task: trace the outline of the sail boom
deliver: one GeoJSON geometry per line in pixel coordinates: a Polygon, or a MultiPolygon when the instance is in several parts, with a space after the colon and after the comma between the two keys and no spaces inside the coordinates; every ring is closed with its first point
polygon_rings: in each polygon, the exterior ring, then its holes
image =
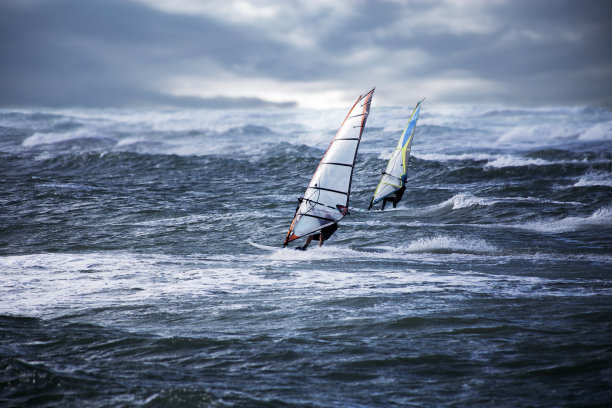
{"type": "Polygon", "coordinates": [[[401,178],[399,177],[394,176],[391,174],[384,172],[383,171],[383,175],[384,175],[397,179],[401,181],[401,178]]]}

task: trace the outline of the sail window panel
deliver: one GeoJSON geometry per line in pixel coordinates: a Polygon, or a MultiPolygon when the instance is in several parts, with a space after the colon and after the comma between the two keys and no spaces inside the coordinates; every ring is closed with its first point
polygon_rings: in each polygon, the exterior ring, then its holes
{"type": "Polygon", "coordinates": [[[324,190],[317,190],[319,195],[317,201],[330,207],[336,208],[337,204],[345,205],[346,203],[347,195],[339,192],[324,190]]]}
{"type": "Polygon", "coordinates": [[[358,140],[335,140],[329,148],[328,151],[323,160],[323,163],[337,163],[349,165],[353,165],[356,150],[358,146],[358,140]]]}
{"type": "Polygon", "coordinates": [[[401,150],[394,150],[390,158],[384,173],[390,174],[394,174],[394,171],[397,171],[398,162],[401,170],[401,150]]]}
{"type": "Polygon", "coordinates": [[[294,226],[294,235],[303,236],[315,232],[326,226],[338,221],[342,218],[342,214],[337,211],[333,212],[333,210],[317,205],[312,209],[313,210],[301,215],[294,226]]]}
{"type": "Polygon", "coordinates": [[[321,220],[325,224],[332,223],[342,218],[342,214],[338,211],[325,206],[320,205],[316,204],[312,212],[307,214],[311,216],[308,218],[316,218],[321,220]]]}
{"type": "MultiPolygon", "coordinates": [[[[400,178],[404,174],[403,163],[402,159],[401,150],[396,150],[393,155],[389,163],[386,173],[395,177],[400,178]]],[[[400,180],[395,180],[394,184],[398,184],[400,180]]]]}
{"type": "Polygon", "coordinates": [[[398,188],[385,183],[384,179],[379,186],[378,190],[376,191],[376,195],[374,199],[375,201],[376,202],[398,190],[398,188]]]}
{"type": "Polygon", "coordinates": [[[380,180],[384,183],[394,186],[398,186],[398,188],[401,187],[401,179],[398,179],[397,177],[389,175],[386,175],[380,180]]]}
{"type": "Polygon", "coordinates": [[[347,199],[347,195],[343,193],[339,192],[324,190],[313,188],[308,188],[305,194],[304,198],[313,202],[317,202],[322,204],[328,206],[336,208],[336,205],[346,205],[347,199]]]}
{"type": "Polygon", "coordinates": [[[352,167],[344,166],[330,165],[321,164],[318,168],[309,187],[318,187],[330,190],[334,190],[344,192],[348,192],[348,187],[351,179],[352,167]]]}
{"type": "Polygon", "coordinates": [[[355,115],[355,112],[360,113],[361,109],[358,105],[351,113],[337,133],[336,139],[355,138],[359,137],[361,130],[362,116],[360,115],[352,117],[350,116],[355,115]]]}
{"type": "Polygon", "coordinates": [[[298,211],[299,216],[307,216],[324,219],[330,220],[334,220],[341,217],[342,214],[337,210],[321,204],[314,202],[309,201],[303,203],[303,204],[298,211]]]}
{"type": "Polygon", "coordinates": [[[309,200],[303,200],[298,209],[297,213],[300,214],[311,212],[314,207],[315,203],[312,201],[316,201],[311,199],[309,200]]]}
{"type": "Polygon", "coordinates": [[[321,164],[315,173],[309,187],[318,187],[331,190],[336,190],[344,192],[347,192],[348,186],[351,176],[352,168],[347,166],[341,166],[326,164],[321,164]]]}
{"type": "Polygon", "coordinates": [[[293,233],[298,236],[304,236],[320,229],[330,222],[323,219],[313,217],[305,216],[301,216],[297,222],[294,227],[293,233]]]}
{"type": "Polygon", "coordinates": [[[306,199],[326,205],[330,206],[335,207],[336,204],[341,204],[345,202],[346,198],[346,194],[339,192],[319,189],[317,188],[309,188],[306,192],[305,197],[306,199]]]}

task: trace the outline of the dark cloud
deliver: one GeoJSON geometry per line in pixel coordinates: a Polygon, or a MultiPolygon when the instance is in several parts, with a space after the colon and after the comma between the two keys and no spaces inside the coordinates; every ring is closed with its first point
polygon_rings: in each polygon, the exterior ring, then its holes
{"type": "Polygon", "coordinates": [[[121,1],[45,1],[33,4],[1,3],[0,11],[0,49],[3,56],[0,68],[0,105],[93,106],[111,106],[137,104],[168,105],[214,107],[217,101],[223,107],[291,106],[292,102],[272,103],[256,98],[230,98],[221,96],[217,98],[175,97],[155,92],[156,84],[168,75],[207,75],[205,62],[209,59],[222,66],[236,68],[238,72],[250,63],[252,54],[262,52],[271,47],[270,43],[245,30],[228,27],[206,18],[162,13],[138,4],[121,1]]]}
{"type": "Polygon", "coordinates": [[[477,2],[467,3],[417,1],[395,2],[350,2],[339,8],[324,4],[310,7],[301,3],[279,3],[280,12],[271,18],[229,19],[214,13],[159,10],[140,2],[105,0],[44,0],[20,2],[10,0],[0,3],[0,105],[91,106],[165,105],[211,107],[292,106],[291,92],[283,99],[270,97],[275,89],[236,89],[238,80],[267,83],[305,85],[322,83],[351,95],[375,84],[378,88],[377,95],[389,103],[402,104],[427,95],[432,102],[528,104],[598,104],[612,107],[612,54],[608,51],[612,38],[612,2],[591,0],[477,2]],[[170,85],[175,78],[201,78],[199,89],[187,90],[190,96],[174,96],[170,85]],[[206,84],[215,84],[216,93],[206,92],[206,84]]]}
{"type": "MultiPolygon", "coordinates": [[[[494,24],[481,21],[490,27],[479,30],[477,17],[471,21],[474,29],[453,30],[452,19],[465,17],[449,11],[446,22],[441,17],[429,26],[420,23],[420,19],[440,4],[435,2],[389,3],[382,7],[376,2],[366,3],[359,19],[346,22],[325,39],[325,48],[348,55],[352,48],[366,46],[377,47],[385,50],[383,64],[396,64],[397,70],[394,80],[404,77],[431,78],[453,78],[453,72],[461,72],[469,77],[498,83],[499,87],[488,95],[491,102],[550,104],[594,103],[612,106],[612,54],[608,51],[612,40],[612,3],[608,1],[561,1],[514,1],[467,4],[481,11],[482,16],[494,19],[494,24]],[[400,51],[409,48],[419,48],[428,58],[428,63],[402,68],[401,59],[393,59],[400,51]],[[385,23],[395,29],[384,36],[376,36],[376,31],[385,23]],[[351,32],[350,36],[340,36],[344,32],[351,32]],[[401,12],[410,7],[410,13],[401,12]]],[[[474,97],[481,95],[465,93],[455,98],[447,94],[447,102],[474,102],[474,97]]]]}

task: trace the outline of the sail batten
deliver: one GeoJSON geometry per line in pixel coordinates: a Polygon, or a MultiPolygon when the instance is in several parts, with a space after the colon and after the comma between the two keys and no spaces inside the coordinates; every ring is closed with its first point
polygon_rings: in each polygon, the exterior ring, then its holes
{"type": "Polygon", "coordinates": [[[307,217],[311,217],[324,220],[331,221],[335,222],[336,221],[332,218],[327,218],[311,214],[305,213],[301,215],[307,217]]]}
{"type": "Polygon", "coordinates": [[[327,165],[332,165],[345,166],[352,167],[352,165],[351,164],[343,163],[337,163],[325,162],[327,163],[322,163],[320,164],[327,165]]]}
{"type": "Polygon", "coordinates": [[[326,191],[332,192],[340,194],[348,195],[348,192],[340,191],[327,188],[317,187],[309,187],[309,188],[326,191]]]}
{"type": "Polygon", "coordinates": [[[317,232],[324,228],[341,220],[348,212],[349,200],[355,161],[362,134],[369,112],[374,89],[358,98],[349,111],[318,165],[298,207],[284,242],[283,246],[294,240],[317,232]]]}
{"type": "Polygon", "coordinates": [[[306,199],[305,200],[312,202],[312,203],[321,205],[329,208],[336,209],[337,209],[337,208],[329,206],[323,203],[317,201],[306,199]]]}
{"type": "Polygon", "coordinates": [[[399,139],[395,149],[391,156],[374,193],[373,197],[370,204],[370,208],[394,193],[404,187],[407,173],[407,165],[410,154],[413,139],[420,110],[423,99],[417,103],[403,132],[399,139]],[[398,180],[399,184],[393,181],[398,180]]]}

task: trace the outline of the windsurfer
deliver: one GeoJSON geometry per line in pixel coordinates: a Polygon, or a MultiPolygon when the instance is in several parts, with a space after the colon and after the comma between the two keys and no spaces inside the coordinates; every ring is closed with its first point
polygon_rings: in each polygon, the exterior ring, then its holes
{"type": "Polygon", "coordinates": [[[334,223],[321,229],[320,233],[309,235],[304,245],[300,247],[296,247],[297,250],[306,250],[312,240],[319,240],[319,247],[323,246],[324,241],[328,240],[331,236],[337,229],[338,227],[337,223],[334,223]]]}
{"type": "Polygon", "coordinates": [[[317,239],[320,247],[336,231],[338,222],[349,214],[348,207],[355,160],[362,135],[370,109],[370,105],[374,88],[366,94],[359,96],[340,127],[320,161],[305,192],[301,202],[296,211],[291,225],[283,243],[283,247],[287,246],[290,242],[299,238],[306,238],[305,244],[300,249],[306,249],[313,239],[317,239]]]}
{"type": "Polygon", "coordinates": [[[396,148],[392,154],[384,171],[368,208],[369,210],[376,204],[382,201],[381,210],[384,210],[387,202],[391,202],[395,208],[405,192],[405,187],[408,168],[407,168],[414,135],[422,101],[422,100],[417,103],[408,123],[397,144],[396,148]]]}

